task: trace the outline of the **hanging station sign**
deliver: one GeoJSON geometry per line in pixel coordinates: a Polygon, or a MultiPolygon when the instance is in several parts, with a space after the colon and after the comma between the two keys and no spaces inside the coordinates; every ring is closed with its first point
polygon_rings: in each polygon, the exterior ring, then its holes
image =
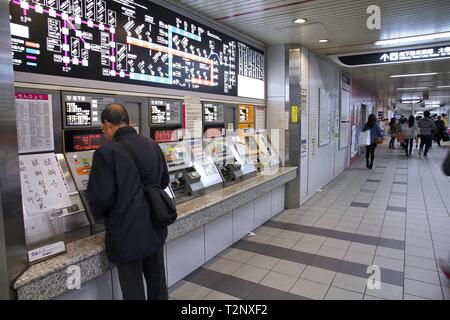
{"type": "Polygon", "coordinates": [[[402,50],[382,52],[348,55],[342,56],[336,55],[329,57],[339,64],[345,67],[355,67],[375,65],[393,64],[411,62],[416,62],[440,59],[450,59],[450,45],[446,46],[441,46],[402,50]]]}

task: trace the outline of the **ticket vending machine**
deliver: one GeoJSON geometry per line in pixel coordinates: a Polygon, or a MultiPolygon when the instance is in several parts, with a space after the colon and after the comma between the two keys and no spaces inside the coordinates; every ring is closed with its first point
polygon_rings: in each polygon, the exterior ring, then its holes
{"type": "MultiPolygon", "coordinates": [[[[87,187],[92,166],[93,154],[106,140],[101,131],[101,115],[104,109],[111,103],[121,103],[127,110],[130,120],[130,125],[134,127],[139,133],[141,120],[141,107],[145,99],[132,97],[90,93],[72,92],[62,92],[62,111],[63,145],[64,157],[67,164],[61,166],[67,168],[66,176],[71,176],[74,185],[84,205],[87,217],[88,217],[92,233],[96,233],[102,231],[105,227],[100,223],[96,222],[90,209],[89,204],[89,196],[87,192],[87,187]]],[[[61,156],[60,163],[63,163],[61,156]]]]}
{"type": "Polygon", "coordinates": [[[87,93],[73,92],[62,92],[62,118],[64,155],[69,173],[64,175],[70,175],[72,178],[77,191],[84,205],[91,229],[91,233],[97,233],[103,231],[104,227],[101,222],[95,221],[93,214],[90,209],[87,188],[92,165],[93,154],[106,140],[101,131],[101,114],[108,104],[117,102],[116,96],[87,93]]]}
{"type": "Polygon", "coordinates": [[[203,128],[204,138],[222,137],[233,132],[236,128],[236,105],[230,104],[211,102],[203,102],[203,128]]]}
{"type": "Polygon", "coordinates": [[[270,142],[266,131],[262,130],[255,133],[257,140],[259,152],[258,155],[258,168],[260,172],[263,172],[279,166],[281,161],[278,154],[273,146],[270,142]]]}
{"type": "Polygon", "coordinates": [[[255,165],[258,173],[264,172],[280,165],[280,160],[276,151],[271,144],[267,136],[267,132],[263,130],[259,131],[256,131],[251,128],[246,129],[240,129],[237,134],[233,137],[236,148],[241,156],[243,158],[255,165]]]}
{"type": "Polygon", "coordinates": [[[200,175],[200,179],[202,183],[205,192],[213,191],[219,189],[223,187],[223,179],[212,157],[204,151],[203,145],[201,139],[190,139],[186,141],[189,146],[191,153],[194,167],[200,175]]]}
{"type": "Polygon", "coordinates": [[[206,153],[210,155],[217,166],[220,172],[224,182],[224,187],[229,185],[243,180],[244,176],[242,169],[242,164],[232,142],[231,137],[213,137],[209,139],[203,139],[204,148],[206,153]]]}
{"type": "Polygon", "coordinates": [[[167,142],[160,143],[160,147],[166,159],[167,164],[170,177],[170,182],[169,184],[175,196],[176,203],[180,203],[193,198],[204,193],[204,187],[202,183],[200,173],[195,169],[190,149],[186,141],[173,141],[167,142]]]}
{"type": "Polygon", "coordinates": [[[149,124],[150,137],[159,143],[178,141],[183,139],[182,132],[182,100],[151,98],[149,99],[148,114],[148,126],[149,124]]]}

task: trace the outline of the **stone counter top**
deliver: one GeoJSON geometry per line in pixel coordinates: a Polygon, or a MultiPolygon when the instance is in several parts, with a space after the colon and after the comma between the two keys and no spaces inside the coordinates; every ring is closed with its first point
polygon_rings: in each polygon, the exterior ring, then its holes
{"type": "MultiPolygon", "coordinates": [[[[107,259],[104,243],[104,234],[102,233],[83,238],[66,245],[67,252],[63,254],[31,266],[15,281],[14,287],[18,292],[18,299],[50,299],[67,291],[66,280],[69,274],[65,272],[70,265],[80,266],[82,283],[90,280],[100,275],[114,266],[107,259]]],[[[274,169],[266,173],[253,177],[231,186],[207,194],[177,205],[178,217],[174,224],[169,226],[167,242],[175,239],[221,216],[294,179],[297,174],[297,167],[284,167],[274,169]]]]}

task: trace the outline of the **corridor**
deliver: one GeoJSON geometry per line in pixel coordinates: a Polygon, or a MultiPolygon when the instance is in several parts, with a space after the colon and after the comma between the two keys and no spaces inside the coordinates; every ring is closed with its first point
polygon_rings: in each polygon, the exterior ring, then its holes
{"type": "Polygon", "coordinates": [[[247,299],[251,300],[270,299],[428,299],[450,299],[450,283],[439,270],[439,260],[448,259],[450,251],[450,178],[443,175],[440,166],[449,149],[448,145],[440,148],[434,144],[427,158],[418,157],[416,148],[408,160],[400,149],[388,150],[387,144],[377,148],[373,170],[366,169],[364,160],[358,161],[328,185],[303,204],[300,209],[286,210],[254,231],[255,235],[245,237],[173,286],[169,291],[171,299],[247,299]],[[381,275],[381,288],[369,289],[367,285],[367,268],[371,265],[379,266],[381,275]]]}

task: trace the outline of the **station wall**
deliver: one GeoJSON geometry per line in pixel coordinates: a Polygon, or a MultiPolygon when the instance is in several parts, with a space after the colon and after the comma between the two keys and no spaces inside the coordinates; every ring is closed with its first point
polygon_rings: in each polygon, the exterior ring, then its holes
{"type": "MultiPolygon", "coordinates": [[[[299,189],[299,204],[306,201],[348,167],[349,161],[350,144],[343,148],[339,147],[339,127],[340,88],[340,70],[331,62],[300,46],[294,46],[274,45],[267,48],[268,71],[267,94],[267,107],[268,128],[278,128],[278,113],[285,111],[292,112],[291,107],[297,103],[290,100],[289,90],[293,87],[290,83],[290,70],[285,66],[289,66],[289,51],[296,47],[300,50],[300,83],[301,91],[297,93],[300,97],[299,112],[299,122],[301,133],[299,144],[300,155],[298,163],[287,161],[287,165],[300,166],[299,189]],[[319,89],[329,92],[329,99],[327,103],[330,117],[330,131],[329,142],[319,146],[319,122],[320,96],[319,89]]],[[[293,137],[286,131],[286,141],[293,137]]],[[[351,136],[350,128],[347,137],[351,136]]],[[[292,113],[290,119],[292,123],[292,113]]]]}

